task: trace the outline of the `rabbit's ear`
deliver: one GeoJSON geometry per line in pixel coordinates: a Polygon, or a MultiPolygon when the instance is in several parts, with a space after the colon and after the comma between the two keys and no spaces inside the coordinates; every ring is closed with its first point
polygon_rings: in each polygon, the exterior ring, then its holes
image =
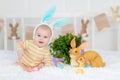
{"type": "Polygon", "coordinates": [[[9,25],[12,29],[13,25],[11,22],[9,25]]]}
{"type": "Polygon", "coordinates": [[[85,49],[88,45],[88,41],[83,42],[82,44],[79,44],[81,45],[77,47],[80,52],[81,49],[85,49]]]}
{"type": "Polygon", "coordinates": [[[111,10],[113,14],[117,12],[116,11],[114,8],[110,7],[111,10]]]}
{"type": "Polygon", "coordinates": [[[114,12],[114,10],[111,6],[110,8],[111,10],[113,14],[114,12]]]}
{"type": "Polygon", "coordinates": [[[112,13],[117,14],[115,13],[119,13],[119,6],[117,6],[114,10],[112,7],[110,8],[112,12],[112,13]]]}
{"type": "Polygon", "coordinates": [[[87,20],[86,23],[87,25],[89,22],[89,20],[87,20]]]}
{"type": "Polygon", "coordinates": [[[70,23],[70,20],[66,18],[63,18],[59,19],[52,23],[51,25],[53,28],[58,27],[64,27],[62,26],[66,25],[70,23]]]}
{"type": "Polygon", "coordinates": [[[41,21],[41,23],[45,23],[49,20],[51,19],[55,12],[56,8],[55,6],[54,6],[50,8],[43,17],[41,21]]]}
{"type": "Polygon", "coordinates": [[[71,42],[70,44],[72,48],[76,48],[76,46],[75,37],[74,37],[71,42]]]}
{"type": "Polygon", "coordinates": [[[116,12],[119,13],[119,6],[116,7],[116,12]]]}
{"type": "Polygon", "coordinates": [[[19,24],[20,23],[16,23],[15,26],[15,28],[17,28],[19,24]]]}
{"type": "Polygon", "coordinates": [[[81,23],[84,24],[84,20],[82,19],[81,18],[81,23]]]}

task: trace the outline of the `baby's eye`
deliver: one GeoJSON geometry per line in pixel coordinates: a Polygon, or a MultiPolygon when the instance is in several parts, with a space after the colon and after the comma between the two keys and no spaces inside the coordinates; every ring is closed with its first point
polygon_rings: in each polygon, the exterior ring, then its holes
{"type": "Polygon", "coordinates": [[[37,35],[39,37],[42,35],[37,35]]]}

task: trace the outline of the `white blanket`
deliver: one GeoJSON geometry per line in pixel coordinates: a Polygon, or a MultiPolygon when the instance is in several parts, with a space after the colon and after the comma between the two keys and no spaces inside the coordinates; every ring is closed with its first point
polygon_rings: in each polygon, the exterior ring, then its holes
{"type": "Polygon", "coordinates": [[[106,63],[106,67],[102,68],[84,68],[83,71],[84,69],[84,74],[77,74],[76,71],[78,68],[74,68],[68,65],[64,66],[64,68],[62,69],[59,68],[54,66],[50,67],[45,67],[40,70],[41,71],[31,72],[27,72],[22,69],[19,65],[15,64],[15,63],[17,59],[17,54],[16,52],[8,51],[0,51],[0,80],[120,80],[120,52],[110,51],[102,51],[98,50],[100,51],[96,51],[99,52],[103,59],[106,63]]]}

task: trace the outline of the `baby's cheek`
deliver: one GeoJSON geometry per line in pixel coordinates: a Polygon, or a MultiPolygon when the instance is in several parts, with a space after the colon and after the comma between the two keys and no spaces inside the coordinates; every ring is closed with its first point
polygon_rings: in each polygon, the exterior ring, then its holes
{"type": "Polygon", "coordinates": [[[50,39],[47,39],[46,42],[46,44],[48,44],[50,39]]]}

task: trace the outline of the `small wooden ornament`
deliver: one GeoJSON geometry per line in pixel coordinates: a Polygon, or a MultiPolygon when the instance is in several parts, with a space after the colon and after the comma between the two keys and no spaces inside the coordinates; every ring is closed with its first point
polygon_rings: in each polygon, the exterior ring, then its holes
{"type": "Polygon", "coordinates": [[[114,9],[111,7],[110,9],[112,13],[113,17],[113,18],[112,22],[115,23],[116,23],[119,18],[120,20],[120,7],[118,6],[117,5],[115,9],[114,9]]]}
{"type": "Polygon", "coordinates": [[[82,34],[87,34],[87,26],[89,22],[89,20],[86,20],[86,22],[83,18],[82,20],[81,18],[82,28],[80,32],[80,36],[82,36],[82,34]]]}

